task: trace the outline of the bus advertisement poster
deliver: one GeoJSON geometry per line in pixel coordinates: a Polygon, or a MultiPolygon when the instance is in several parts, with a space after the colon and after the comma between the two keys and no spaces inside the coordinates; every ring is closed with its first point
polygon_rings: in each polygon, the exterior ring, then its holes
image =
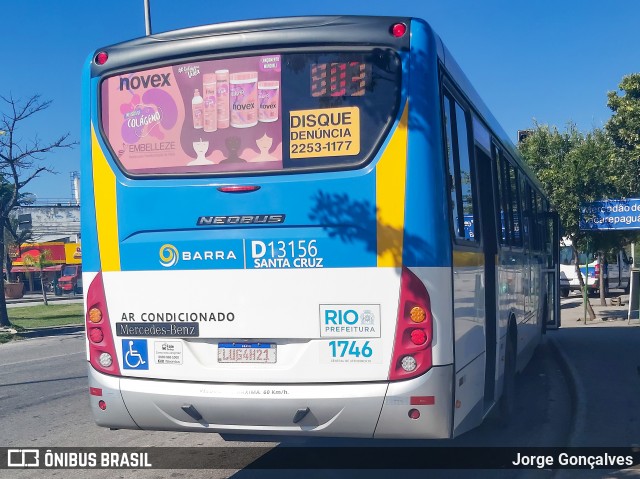
{"type": "Polygon", "coordinates": [[[112,76],[102,82],[101,96],[103,121],[102,125],[119,161],[125,170],[133,174],[176,174],[213,173],[230,171],[275,170],[282,168],[282,124],[280,108],[281,55],[258,56],[194,62],[163,67],[112,76]]]}

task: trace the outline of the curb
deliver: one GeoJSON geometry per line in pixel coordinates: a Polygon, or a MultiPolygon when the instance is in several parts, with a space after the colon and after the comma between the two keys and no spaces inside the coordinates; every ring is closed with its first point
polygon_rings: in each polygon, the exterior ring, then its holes
{"type": "MultiPolygon", "coordinates": [[[[575,407],[571,408],[572,412],[571,423],[568,439],[567,447],[577,447],[576,439],[583,434],[586,417],[586,403],[580,398],[584,398],[584,386],[581,381],[575,368],[571,363],[565,352],[559,346],[557,340],[551,337],[548,331],[546,335],[552,353],[556,359],[564,376],[566,377],[571,402],[575,407]]],[[[572,477],[571,470],[561,469],[556,469],[553,474],[553,479],[563,479],[572,477]]]]}
{"type": "Polygon", "coordinates": [[[61,326],[44,328],[32,329],[28,329],[17,332],[16,336],[25,339],[49,336],[54,336],[67,334],[71,334],[79,332],[84,331],[85,327],[84,325],[70,325],[66,326],[61,326]]]}
{"type": "MultiPolygon", "coordinates": [[[[37,297],[31,296],[23,296],[22,298],[14,299],[6,299],[6,304],[8,305],[30,303],[43,303],[42,295],[37,297]]],[[[69,300],[82,300],[84,295],[80,295],[73,296],[57,296],[47,297],[48,302],[53,302],[69,300]]]]}
{"type": "Polygon", "coordinates": [[[557,340],[549,335],[547,335],[551,349],[557,360],[561,368],[562,372],[568,380],[569,390],[573,407],[572,423],[569,435],[568,447],[578,447],[577,438],[583,435],[586,416],[586,405],[583,399],[585,396],[585,389],[575,368],[565,353],[559,346],[557,340]]]}

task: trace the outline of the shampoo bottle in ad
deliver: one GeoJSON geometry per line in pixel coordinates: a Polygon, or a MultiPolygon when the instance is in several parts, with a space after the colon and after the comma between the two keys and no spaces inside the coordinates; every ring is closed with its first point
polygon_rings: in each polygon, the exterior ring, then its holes
{"type": "Polygon", "coordinates": [[[203,95],[204,99],[203,114],[203,123],[205,132],[213,132],[217,130],[217,89],[216,74],[205,74],[203,77],[203,95]]]}
{"type": "Polygon", "coordinates": [[[215,73],[217,85],[217,128],[224,129],[229,127],[229,113],[230,109],[229,100],[229,70],[217,70],[215,73]]]}
{"type": "Polygon", "coordinates": [[[199,129],[203,129],[203,100],[198,89],[195,89],[194,96],[192,100],[192,108],[193,124],[194,128],[199,129]]]}

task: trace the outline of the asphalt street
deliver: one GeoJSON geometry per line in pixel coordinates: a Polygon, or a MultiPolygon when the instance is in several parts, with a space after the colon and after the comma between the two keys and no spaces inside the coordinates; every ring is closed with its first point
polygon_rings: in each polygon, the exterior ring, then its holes
{"type": "MultiPolygon", "coordinates": [[[[573,297],[563,301],[563,328],[548,333],[530,364],[518,379],[519,404],[515,420],[506,428],[501,428],[492,421],[452,441],[426,441],[406,443],[428,447],[441,446],[631,446],[640,442],[640,394],[639,357],[640,323],[623,321],[624,307],[596,309],[598,320],[586,324],[578,319],[581,315],[579,298],[573,297]]],[[[95,426],[89,409],[84,339],[81,333],[14,342],[0,346],[0,442],[4,446],[134,447],[138,446],[177,447],[225,447],[244,444],[223,441],[217,434],[200,434],[146,431],[112,431],[95,426]]],[[[291,470],[266,471],[240,470],[111,471],[39,470],[35,471],[0,471],[0,477],[117,477],[155,478],[164,477],[232,477],[240,479],[258,477],[299,478],[301,471],[291,470]]],[[[640,470],[619,471],[556,471],[546,470],[524,471],[500,471],[500,478],[556,477],[561,478],[640,478],[640,470]]],[[[394,477],[398,470],[358,471],[304,470],[304,476],[309,479],[324,477],[394,477]]],[[[403,477],[495,477],[495,471],[403,471],[403,477]]],[[[346,447],[357,445],[385,445],[375,441],[344,441],[326,443],[346,447]]]]}

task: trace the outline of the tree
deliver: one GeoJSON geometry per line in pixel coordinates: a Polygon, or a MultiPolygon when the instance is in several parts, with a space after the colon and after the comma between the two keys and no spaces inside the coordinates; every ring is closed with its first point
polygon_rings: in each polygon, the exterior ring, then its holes
{"type": "MultiPolygon", "coordinates": [[[[576,268],[576,272],[581,288],[584,288],[584,281],[577,261],[578,249],[585,249],[590,246],[602,249],[605,239],[603,235],[595,235],[579,230],[580,204],[615,196],[616,192],[616,182],[615,171],[610,166],[615,157],[612,143],[604,131],[596,129],[583,135],[574,124],[570,122],[562,133],[555,127],[534,123],[534,127],[528,137],[518,145],[524,158],[537,175],[557,212],[564,229],[564,236],[571,240],[576,268]]],[[[596,318],[589,302],[588,308],[591,319],[596,318]]]]}
{"type": "Polygon", "coordinates": [[[618,181],[620,191],[624,197],[638,197],[640,193],[640,73],[624,76],[619,86],[622,96],[616,91],[609,92],[607,105],[614,112],[605,126],[606,131],[615,145],[617,156],[616,170],[620,172],[618,181]]]}
{"type": "Polygon", "coordinates": [[[40,272],[40,280],[44,304],[48,306],[48,301],[47,296],[46,289],[43,276],[44,268],[53,264],[51,260],[51,251],[48,249],[39,250],[39,251],[37,256],[27,255],[24,256],[24,265],[28,268],[33,268],[40,272]]]}
{"type": "MultiPolygon", "coordinates": [[[[46,154],[62,148],[72,148],[77,143],[69,140],[69,133],[64,134],[49,142],[43,142],[37,134],[32,139],[24,140],[20,133],[20,128],[33,116],[49,108],[51,101],[42,100],[39,95],[33,95],[25,100],[17,99],[10,95],[6,97],[0,95],[0,172],[0,224],[3,228],[10,223],[10,213],[24,200],[25,188],[34,179],[42,174],[53,170],[41,162],[46,154]]],[[[0,326],[9,326],[10,322],[7,313],[4,294],[0,294],[0,326]]],[[[4,234],[0,234],[0,251],[5,252],[5,245],[4,234]]],[[[6,258],[3,253],[0,262],[0,268],[4,269],[6,258]]],[[[0,292],[4,292],[4,277],[0,278],[0,292]]]]}

